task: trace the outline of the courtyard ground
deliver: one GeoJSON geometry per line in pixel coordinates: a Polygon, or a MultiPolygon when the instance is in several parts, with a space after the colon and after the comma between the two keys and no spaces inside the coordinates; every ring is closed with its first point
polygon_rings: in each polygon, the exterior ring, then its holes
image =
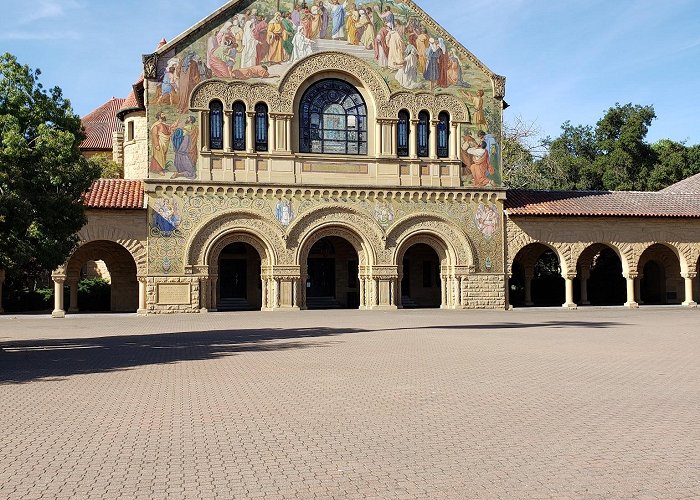
{"type": "Polygon", "coordinates": [[[138,318],[130,315],[79,315],[56,321],[42,316],[0,317],[0,498],[551,498],[700,498],[700,311],[675,308],[612,309],[483,311],[320,311],[296,313],[229,313],[138,318]]]}

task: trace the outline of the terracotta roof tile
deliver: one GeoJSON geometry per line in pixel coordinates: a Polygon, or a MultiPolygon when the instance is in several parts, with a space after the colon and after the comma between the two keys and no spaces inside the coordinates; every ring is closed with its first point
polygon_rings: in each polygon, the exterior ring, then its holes
{"type": "Polygon", "coordinates": [[[140,180],[110,179],[99,179],[93,183],[89,191],[85,194],[84,201],[86,208],[114,209],[144,209],[144,183],[140,180]]]}
{"type": "Polygon", "coordinates": [[[695,194],[700,195],[700,173],[699,173],[670,186],[660,191],[662,193],[685,194],[695,194]]]}
{"type": "Polygon", "coordinates": [[[142,73],[137,81],[132,86],[132,90],[124,101],[117,114],[118,119],[123,121],[126,114],[135,111],[145,111],[144,94],[144,75],[142,73]]]}
{"type": "Polygon", "coordinates": [[[700,197],[696,194],[673,194],[661,192],[548,191],[516,190],[508,190],[505,207],[509,215],[573,216],[606,216],[629,217],[683,217],[700,218],[700,197]]]}
{"type": "Polygon", "coordinates": [[[106,103],[90,113],[82,117],[81,121],[85,131],[86,137],[80,145],[80,148],[84,150],[112,150],[113,132],[123,130],[123,124],[118,120],[117,115],[125,100],[120,98],[112,98],[106,103]]]}

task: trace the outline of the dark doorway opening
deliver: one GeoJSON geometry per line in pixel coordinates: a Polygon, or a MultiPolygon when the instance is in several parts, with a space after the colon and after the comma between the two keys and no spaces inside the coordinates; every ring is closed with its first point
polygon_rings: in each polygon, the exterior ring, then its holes
{"type": "Polygon", "coordinates": [[[333,236],[322,238],[311,249],[307,261],[306,300],[306,308],[311,309],[351,309],[358,308],[360,304],[359,291],[359,273],[358,256],[355,249],[349,242],[342,238],[333,236]]]}
{"type": "Polygon", "coordinates": [[[401,299],[402,307],[407,309],[416,308],[439,308],[442,302],[441,285],[440,259],[436,251],[429,245],[421,243],[411,246],[406,252],[402,262],[401,299]]]}
{"type": "Polygon", "coordinates": [[[219,259],[219,290],[218,311],[233,311],[260,310],[262,306],[261,261],[259,254],[252,246],[245,243],[233,243],[224,248],[219,259]]]}

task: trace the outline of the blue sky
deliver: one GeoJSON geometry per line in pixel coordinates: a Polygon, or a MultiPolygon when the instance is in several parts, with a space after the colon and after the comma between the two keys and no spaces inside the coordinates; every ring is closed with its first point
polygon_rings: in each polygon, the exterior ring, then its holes
{"type": "MultiPolygon", "coordinates": [[[[651,142],[664,138],[695,144],[700,142],[700,4],[697,0],[617,0],[613,2],[598,0],[559,1],[541,0],[417,0],[417,3],[492,70],[507,77],[507,122],[518,116],[536,125],[544,135],[557,136],[563,121],[592,125],[616,102],[654,105],[657,115],[648,137],[651,142]]],[[[161,38],[171,39],[224,4],[224,0],[0,0],[0,51],[16,54],[21,62],[42,70],[45,85],[60,85],[78,113],[84,115],[113,96],[125,97],[140,72],[141,55],[153,51],[161,38]]]]}

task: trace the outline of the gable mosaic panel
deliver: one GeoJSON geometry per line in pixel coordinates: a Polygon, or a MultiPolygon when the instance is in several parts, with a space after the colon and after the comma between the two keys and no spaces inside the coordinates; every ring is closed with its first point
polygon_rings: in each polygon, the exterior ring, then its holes
{"type": "Polygon", "coordinates": [[[500,166],[501,100],[504,91],[503,78],[491,73],[475,58],[411,2],[399,0],[316,0],[300,2],[289,0],[247,0],[237,4],[181,40],[170,51],[146,59],[153,80],[148,87],[148,113],[150,132],[150,178],[196,178],[196,165],[200,126],[199,117],[190,110],[190,96],[195,87],[209,79],[271,87],[269,94],[290,97],[282,91],[289,71],[314,54],[340,52],[364,61],[379,77],[398,104],[405,93],[430,94],[431,102],[426,102],[426,109],[431,109],[435,103],[457,99],[469,108],[468,124],[462,125],[459,141],[465,186],[480,188],[501,185],[500,166]]]}

